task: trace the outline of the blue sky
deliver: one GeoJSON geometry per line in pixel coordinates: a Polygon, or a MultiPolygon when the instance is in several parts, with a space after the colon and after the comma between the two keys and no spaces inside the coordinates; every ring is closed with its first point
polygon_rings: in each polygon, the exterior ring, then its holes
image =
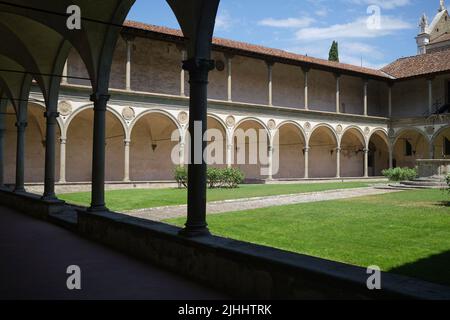
{"type": "MultiPolygon", "coordinates": [[[[378,68],[403,56],[415,55],[417,50],[414,37],[418,34],[418,22],[421,15],[426,12],[431,22],[439,7],[439,0],[284,0],[280,1],[270,0],[222,0],[220,6],[215,32],[215,36],[257,44],[321,58],[328,58],[328,51],[332,41],[339,41],[341,61],[353,64],[360,65],[362,60],[364,66],[378,68]]],[[[175,28],[179,27],[165,0],[137,0],[127,19],[175,28]]]]}

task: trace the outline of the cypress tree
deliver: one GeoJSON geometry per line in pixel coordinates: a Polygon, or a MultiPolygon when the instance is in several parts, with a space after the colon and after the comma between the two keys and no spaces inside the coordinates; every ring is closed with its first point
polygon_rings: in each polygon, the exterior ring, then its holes
{"type": "Polygon", "coordinates": [[[339,62],[339,58],[338,43],[337,41],[333,41],[333,42],[330,49],[329,54],[329,61],[332,61],[339,62]]]}

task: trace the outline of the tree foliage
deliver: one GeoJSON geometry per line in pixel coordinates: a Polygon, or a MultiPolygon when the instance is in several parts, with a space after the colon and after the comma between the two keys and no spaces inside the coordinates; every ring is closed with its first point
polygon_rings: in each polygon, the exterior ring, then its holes
{"type": "Polygon", "coordinates": [[[333,42],[330,49],[329,54],[329,61],[332,61],[339,62],[339,54],[338,43],[337,41],[333,41],[333,42]]]}

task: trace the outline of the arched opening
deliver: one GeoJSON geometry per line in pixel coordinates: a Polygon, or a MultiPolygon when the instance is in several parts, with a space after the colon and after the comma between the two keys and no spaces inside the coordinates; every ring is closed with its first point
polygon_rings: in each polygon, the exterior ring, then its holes
{"type": "Polygon", "coordinates": [[[269,136],[266,129],[258,120],[248,119],[237,125],[233,135],[233,152],[234,166],[240,169],[245,174],[245,178],[251,180],[256,180],[265,179],[268,177],[263,170],[268,168],[268,156],[269,136]]]}
{"type": "Polygon", "coordinates": [[[360,177],[364,176],[364,155],[365,143],[363,134],[359,130],[355,128],[351,128],[345,131],[341,139],[341,154],[340,158],[341,174],[342,177],[360,177]]]}
{"type": "Polygon", "coordinates": [[[274,178],[279,179],[294,178],[304,178],[305,174],[305,139],[301,130],[295,125],[291,123],[286,123],[279,128],[274,139],[274,154],[278,152],[279,169],[277,174],[274,173],[274,178]]]}
{"type": "Polygon", "coordinates": [[[437,134],[433,140],[433,148],[434,158],[437,159],[449,159],[450,157],[450,127],[446,127],[437,133],[437,134]]]}
{"type": "Polygon", "coordinates": [[[389,148],[387,140],[387,135],[383,131],[379,130],[374,132],[370,138],[369,143],[369,147],[368,170],[369,176],[382,176],[382,171],[389,168],[389,148]]]}
{"type": "MultiPolygon", "coordinates": [[[[66,171],[66,178],[68,182],[86,182],[91,181],[92,174],[93,122],[93,109],[89,108],[78,113],[70,122],[67,130],[66,171]]],[[[123,125],[113,113],[109,111],[106,114],[106,166],[105,175],[106,181],[122,181],[124,174],[124,141],[125,137],[123,125]]]]}
{"type": "MultiPolygon", "coordinates": [[[[31,103],[27,107],[27,127],[25,133],[25,183],[43,183],[45,174],[45,155],[46,133],[46,120],[44,116],[45,107],[31,103]]],[[[16,119],[14,108],[8,105],[6,115],[6,127],[5,162],[5,183],[11,184],[15,184],[16,154],[17,130],[15,125],[16,119]]],[[[59,166],[59,148],[60,130],[58,125],[56,141],[56,165],[59,166]]],[[[58,179],[59,172],[55,169],[56,176],[58,179]]]]}
{"type": "Polygon", "coordinates": [[[414,168],[416,165],[416,159],[427,159],[430,157],[429,152],[429,146],[427,138],[421,132],[414,130],[404,130],[398,137],[394,145],[393,156],[394,154],[393,163],[393,167],[405,167],[414,168]]]}
{"type": "Polygon", "coordinates": [[[130,177],[132,181],[146,181],[169,180],[173,180],[174,169],[178,165],[172,161],[172,152],[178,143],[178,141],[172,141],[172,132],[179,130],[174,121],[168,116],[161,113],[152,112],[140,117],[134,125],[131,132],[130,155],[130,177]]]}
{"type": "Polygon", "coordinates": [[[211,159],[206,159],[209,164],[209,161],[214,162],[210,164],[211,167],[222,168],[227,167],[226,160],[227,136],[226,129],[222,123],[217,119],[211,116],[208,116],[208,129],[207,133],[208,145],[208,150],[207,155],[211,157],[211,159]]]}
{"type": "Polygon", "coordinates": [[[326,126],[320,126],[312,132],[309,143],[310,150],[309,155],[309,176],[312,178],[329,178],[336,177],[337,171],[337,158],[336,154],[337,142],[336,136],[330,128],[326,126]]]}

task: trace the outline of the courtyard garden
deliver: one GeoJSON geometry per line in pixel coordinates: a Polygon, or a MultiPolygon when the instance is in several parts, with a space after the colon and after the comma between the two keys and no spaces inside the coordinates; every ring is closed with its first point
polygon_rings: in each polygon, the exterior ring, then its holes
{"type": "MultiPolygon", "coordinates": [[[[242,185],[238,188],[213,189],[209,189],[207,196],[208,201],[216,201],[257,197],[292,194],[344,189],[370,187],[368,182],[335,182],[331,183],[294,184],[270,185],[265,185],[261,184],[257,185],[242,185]]],[[[178,205],[186,204],[187,190],[183,188],[168,188],[164,189],[141,189],[115,190],[107,191],[105,195],[107,204],[109,209],[115,211],[129,211],[139,209],[178,205]]],[[[78,193],[62,194],[58,196],[61,199],[74,204],[86,206],[90,204],[91,192],[82,192],[78,193]]]]}
{"type": "MultiPolygon", "coordinates": [[[[450,285],[450,195],[444,190],[419,190],[415,191],[405,191],[386,194],[341,200],[299,204],[212,215],[207,216],[210,230],[217,235],[268,246],[365,267],[376,265],[385,271],[411,276],[434,282],[450,285]]],[[[182,226],[186,218],[176,218],[165,222],[182,226]]]]}

